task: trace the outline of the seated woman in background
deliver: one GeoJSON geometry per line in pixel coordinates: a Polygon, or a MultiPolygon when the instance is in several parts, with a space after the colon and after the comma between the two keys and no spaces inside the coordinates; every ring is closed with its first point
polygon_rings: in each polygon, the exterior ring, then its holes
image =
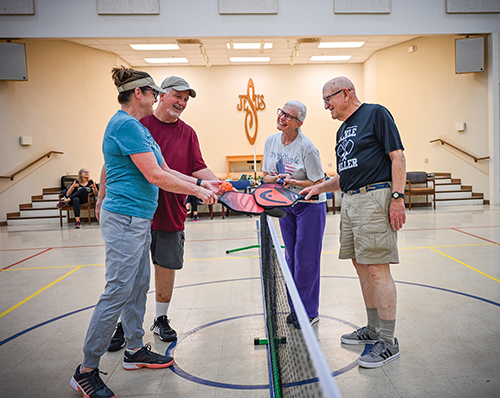
{"type": "Polygon", "coordinates": [[[189,214],[193,211],[193,219],[194,223],[199,221],[199,217],[197,209],[198,203],[198,199],[197,197],[192,195],[188,195],[186,199],[186,202],[187,214],[189,214]]]}
{"type": "Polygon", "coordinates": [[[75,228],[77,229],[81,228],[80,215],[80,205],[88,202],[88,193],[93,193],[97,198],[98,192],[96,184],[90,178],[88,169],[83,168],[79,170],[77,179],[71,185],[60,193],[64,195],[64,199],[56,205],[59,209],[70,203],[73,207],[75,215],[75,228]]]}

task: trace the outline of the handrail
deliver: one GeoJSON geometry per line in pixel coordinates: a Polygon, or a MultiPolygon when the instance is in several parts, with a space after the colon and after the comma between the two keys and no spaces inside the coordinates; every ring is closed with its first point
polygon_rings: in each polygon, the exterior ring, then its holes
{"type": "Polygon", "coordinates": [[[43,155],[42,155],[27,165],[16,171],[12,174],[8,176],[0,176],[0,178],[9,178],[12,182],[16,175],[27,169],[45,157],[50,158],[51,154],[64,154],[64,152],[63,152],[51,150],[49,151],[43,155]]]}
{"type": "Polygon", "coordinates": [[[440,138],[436,139],[429,142],[431,143],[440,141],[442,145],[446,144],[457,150],[462,153],[473,158],[476,163],[480,160],[486,160],[490,158],[489,156],[483,157],[477,157],[458,147],[440,138]]]}

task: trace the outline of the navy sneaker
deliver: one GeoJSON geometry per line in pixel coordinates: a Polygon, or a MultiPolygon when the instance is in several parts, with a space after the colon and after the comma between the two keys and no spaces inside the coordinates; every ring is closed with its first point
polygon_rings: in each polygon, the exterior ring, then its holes
{"type": "Polygon", "coordinates": [[[96,368],[89,372],[81,373],[80,370],[81,365],[79,365],[76,370],[70,382],[70,386],[77,392],[82,392],[84,398],[114,398],[115,396],[113,392],[107,387],[100,377],[99,373],[107,375],[107,373],[102,372],[97,368],[96,368]]]}
{"type": "Polygon", "coordinates": [[[134,370],[139,369],[143,367],[154,369],[165,368],[170,366],[174,363],[174,359],[171,357],[158,354],[151,351],[151,345],[148,343],[140,349],[133,353],[132,353],[127,350],[125,352],[123,365],[124,369],[129,370],[134,370]]]}
{"type": "Polygon", "coordinates": [[[171,342],[177,340],[177,334],[175,330],[170,327],[169,321],[166,315],[165,316],[161,316],[156,319],[150,329],[152,331],[159,336],[160,340],[167,342],[171,342]]]}

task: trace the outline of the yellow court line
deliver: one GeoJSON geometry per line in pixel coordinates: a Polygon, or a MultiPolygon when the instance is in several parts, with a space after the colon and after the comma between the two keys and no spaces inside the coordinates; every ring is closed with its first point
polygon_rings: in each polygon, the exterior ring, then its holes
{"type": "Polygon", "coordinates": [[[54,285],[65,278],[78,270],[84,266],[78,266],[78,267],[72,270],[66,274],[39,290],[20,302],[7,310],[0,314],[0,318],[1,318],[15,309],[22,305],[50,287],[54,285]]]}
{"type": "Polygon", "coordinates": [[[465,263],[446,254],[440,251],[435,249],[431,246],[430,249],[452,260],[457,262],[462,265],[476,272],[493,280],[499,283],[500,283],[500,279],[498,279],[475,268],[465,263]]]}
{"type": "Polygon", "coordinates": [[[12,268],[1,271],[3,272],[11,271],[32,270],[55,269],[67,268],[82,267],[87,267],[102,266],[106,265],[103,263],[101,264],[89,264],[77,266],[77,265],[54,266],[37,267],[19,268],[12,268]]]}

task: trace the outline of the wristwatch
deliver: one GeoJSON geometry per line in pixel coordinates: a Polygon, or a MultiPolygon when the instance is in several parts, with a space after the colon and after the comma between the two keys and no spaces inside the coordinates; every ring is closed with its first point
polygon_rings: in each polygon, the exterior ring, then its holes
{"type": "Polygon", "coordinates": [[[401,198],[404,199],[404,194],[399,192],[394,192],[392,193],[392,197],[393,199],[397,199],[401,198]]]}

